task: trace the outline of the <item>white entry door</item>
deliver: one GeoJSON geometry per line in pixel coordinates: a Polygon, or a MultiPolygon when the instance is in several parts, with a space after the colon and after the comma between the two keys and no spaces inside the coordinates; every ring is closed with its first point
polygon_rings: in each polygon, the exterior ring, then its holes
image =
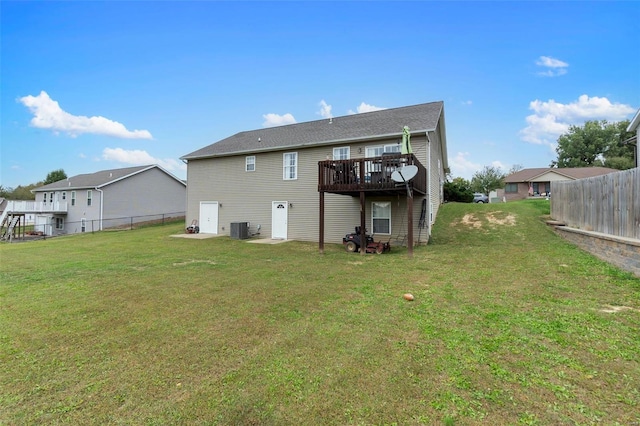
{"type": "Polygon", "coordinates": [[[287,239],[288,206],[288,201],[274,201],[272,204],[272,239],[287,239]]]}
{"type": "Polygon", "coordinates": [[[42,232],[46,235],[52,235],[52,228],[50,222],[50,220],[48,216],[36,216],[35,221],[35,226],[34,230],[37,231],[42,232]]]}
{"type": "Polygon", "coordinates": [[[218,232],[218,202],[204,201],[200,202],[199,222],[198,224],[200,233],[217,234],[218,232]]]}

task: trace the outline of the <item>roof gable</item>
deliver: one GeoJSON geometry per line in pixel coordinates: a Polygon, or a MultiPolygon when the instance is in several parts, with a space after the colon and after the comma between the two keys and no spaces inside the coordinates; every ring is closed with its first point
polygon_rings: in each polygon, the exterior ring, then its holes
{"type": "Polygon", "coordinates": [[[405,107],[395,108],[288,125],[241,132],[181,157],[186,160],[247,153],[288,149],[299,147],[343,143],[347,141],[353,141],[396,136],[400,136],[404,126],[409,126],[411,133],[431,131],[435,130],[443,110],[443,101],[434,102],[405,107]]]}
{"type": "Polygon", "coordinates": [[[639,131],[640,131],[640,108],[636,113],[635,115],[630,122],[630,123],[627,129],[628,132],[639,131]]]}
{"type": "Polygon", "coordinates": [[[104,170],[88,174],[82,174],[78,175],[42,186],[33,190],[33,192],[39,192],[52,190],[71,189],[96,188],[100,188],[153,168],[157,168],[165,173],[172,178],[184,185],[186,185],[184,182],[161,167],[157,165],[145,165],[125,168],[104,170]]]}
{"type": "Polygon", "coordinates": [[[524,169],[510,175],[505,178],[505,183],[531,182],[536,181],[549,181],[545,176],[551,173],[564,177],[568,180],[572,180],[592,177],[619,171],[620,170],[603,167],[583,167],[579,168],[538,168],[524,169]]]}

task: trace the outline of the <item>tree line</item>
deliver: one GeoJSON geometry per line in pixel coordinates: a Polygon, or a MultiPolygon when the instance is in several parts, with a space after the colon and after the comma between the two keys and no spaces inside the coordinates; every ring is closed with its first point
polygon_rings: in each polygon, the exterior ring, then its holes
{"type": "Polygon", "coordinates": [[[4,198],[10,200],[35,200],[35,195],[32,191],[33,189],[68,178],[63,169],[59,169],[48,173],[44,181],[40,181],[35,183],[24,186],[20,185],[14,188],[0,185],[0,198],[4,198]]]}
{"type": "MultiPolygon", "coordinates": [[[[621,170],[629,169],[636,166],[637,156],[637,142],[630,143],[634,133],[626,131],[631,121],[627,120],[613,123],[603,121],[588,121],[582,126],[570,126],[568,132],[558,138],[556,147],[557,159],[551,162],[550,168],[605,167],[621,170]]],[[[444,186],[444,197],[446,201],[472,202],[474,192],[481,193],[488,195],[490,191],[504,187],[504,179],[509,175],[522,169],[522,165],[516,165],[504,174],[499,167],[485,166],[482,170],[475,173],[470,181],[460,177],[451,178],[449,175],[444,186]]]]}

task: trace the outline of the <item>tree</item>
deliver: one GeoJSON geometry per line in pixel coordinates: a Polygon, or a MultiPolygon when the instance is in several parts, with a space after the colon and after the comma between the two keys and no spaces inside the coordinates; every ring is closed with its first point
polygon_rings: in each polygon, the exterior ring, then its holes
{"type": "Polygon", "coordinates": [[[9,187],[5,187],[1,185],[0,186],[0,198],[3,198],[10,199],[10,196],[13,191],[13,188],[9,187]]]}
{"type": "Polygon", "coordinates": [[[496,189],[504,187],[504,182],[505,174],[501,171],[499,167],[485,166],[482,170],[475,173],[472,178],[471,183],[471,189],[475,192],[484,193],[482,194],[488,195],[490,191],[496,189]]]}
{"type": "Polygon", "coordinates": [[[520,164],[514,164],[509,170],[506,175],[510,175],[515,173],[523,169],[524,167],[520,164]]]}
{"type": "Polygon", "coordinates": [[[633,167],[633,147],[622,143],[634,134],[625,131],[629,124],[628,120],[615,123],[609,123],[605,120],[600,121],[588,121],[582,126],[570,126],[569,131],[559,137],[556,151],[558,155],[557,159],[551,163],[551,167],[579,167],[602,166],[620,169],[625,169],[633,167]]]}
{"type": "Polygon", "coordinates": [[[460,177],[456,177],[450,182],[446,182],[443,187],[443,193],[445,201],[450,202],[472,202],[473,198],[473,193],[470,182],[460,177]]]}
{"type": "Polygon", "coordinates": [[[67,176],[63,169],[59,169],[57,170],[51,171],[47,176],[44,182],[44,186],[45,185],[59,181],[67,178],[67,176]]]}
{"type": "Polygon", "coordinates": [[[0,197],[5,198],[9,200],[35,200],[35,194],[31,192],[34,189],[43,185],[41,181],[37,183],[24,186],[20,185],[15,188],[8,187],[4,187],[0,185],[0,197]]]}

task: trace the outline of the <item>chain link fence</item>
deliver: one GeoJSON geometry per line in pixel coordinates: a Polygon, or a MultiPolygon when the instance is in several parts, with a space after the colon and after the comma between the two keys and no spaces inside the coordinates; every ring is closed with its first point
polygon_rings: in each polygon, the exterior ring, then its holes
{"type": "Polygon", "coordinates": [[[26,226],[22,229],[14,229],[15,234],[12,239],[14,241],[18,239],[46,239],[47,237],[76,234],[81,233],[94,233],[100,231],[109,231],[130,230],[150,226],[161,226],[182,221],[184,223],[186,211],[167,213],[150,215],[130,216],[97,220],[83,219],[79,221],[68,221],[63,217],[52,217],[49,222],[44,224],[40,223],[26,226]]]}

